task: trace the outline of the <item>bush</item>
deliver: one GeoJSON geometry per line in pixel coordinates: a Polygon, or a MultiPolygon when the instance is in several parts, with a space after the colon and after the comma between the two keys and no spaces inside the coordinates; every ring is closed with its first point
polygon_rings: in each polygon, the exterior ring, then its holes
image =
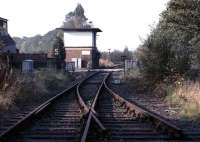
{"type": "Polygon", "coordinates": [[[163,29],[158,28],[154,30],[153,30],[151,34],[141,47],[138,49],[137,54],[140,64],[140,69],[142,73],[147,79],[152,80],[154,81],[152,82],[161,81],[167,77],[176,74],[183,74],[187,72],[190,66],[189,53],[188,55],[187,49],[182,47],[183,48],[182,50],[184,51],[180,51],[178,45],[177,41],[174,41],[174,35],[172,32],[163,30],[163,29]]]}
{"type": "MultiPolygon", "coordinates": [[[[166,10],[161,13],[160,21],[156,27],[152,31],[148,37],[136,51],[136,55],[138,59],[140,71],[140,78],[133,80],[132,84],[142,84],[146,85],[149,91],[156,95],[162,96],[164,99],[166,96],[166,101],[172,106],[179,106],[181,116],[198,118],[200,114],[200,84],[198,80],[199,74],[200,54],[199,45],[200,33],[198,32],[200,28],[199,24],[200,10],[200,2],[197,0],[169,0],[166,10]]],[[[135,76],[133,72],[133,76],[135,76]]]]}
{"type": "Polygon", "coordinates": [[[138,67],[133,68],[135,69],[131,69],[127,71],[126,70],[125,80],[126,82],[129,86],[131,88],[138,93],[143,93],[145,92],[146,94],[149,89],[148,87],[150,86],[148,80],[145,79],[141,73],[138,67]]]}

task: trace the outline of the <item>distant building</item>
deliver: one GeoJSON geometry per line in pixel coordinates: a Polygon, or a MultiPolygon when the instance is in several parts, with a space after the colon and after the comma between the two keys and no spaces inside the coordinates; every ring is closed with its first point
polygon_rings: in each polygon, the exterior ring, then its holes
{"type": "Polygon", "coordinates": [[[16,45],[15,41],[14,41],[8,33],[8,28],[7,19],[1,18],[0,16],[0,39],[3,43],[4,44],[4,48],[2,49],[0,49],[0,52],[9,53],[15,53],[17,52],[16,45]]]}
{"type": "Polygon", "coordinates": [[[75,29],[67,28],[58,28],[63,31],[64,35],[64,43],[66,54],[66,60],[65,58],[66,63],[70,63],[74,62],[74,66],[79,69],[82,68],[96,68],[99,66],[99,62],[100,54],[97,48],[96,41],[96,37],[98,32],[102,32],[100,29],[96,28],[73,28],[75,29]]]}

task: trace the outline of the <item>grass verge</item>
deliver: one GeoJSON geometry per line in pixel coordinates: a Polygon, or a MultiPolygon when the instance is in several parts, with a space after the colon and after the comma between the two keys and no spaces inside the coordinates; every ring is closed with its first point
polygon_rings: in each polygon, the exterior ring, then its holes
{"type": "Polygon", "coordinates": [[[200,119],[200,82],[199,80],[193,81],[184,79],[183,77],[174,75],[164,79],[163,81],[154,81],[154,79],[148,79],[148,80],[144,77],[142,75],[137,69],[133,69],[135,70],[130,70],[126,75],[126,81],[129,86],[137,92],[137,94],[151,94],[156,97],[161,98],[167,105],[168,103],[169,109],[177,110],[176,111],[176,115],[180,118],[191,120],[199,121],[200,119]]]}
{"type": "Polygon", "coordinates": [[[198,82],[189,81],[185,81],[183,82],[179,82],[179,84],[174,86],[169,89],[166,97],[165,100],[171,107],[178,107],[179,109],[179,115],[182,117],[187,119],[198,120],[200,119],[200,83],[198,82]]]}
{"type": "Polygon", "coordinates": [[[48,96],[54,95],[59,92],[66,88],[67,84],[73,81],[73,77],[67,73],[64,73],[59,71],[44,69],[39,69],[41,70],[37,70],[32,74],[22,74],[18,72],[14,73],[11,86],[10,85],[8,89],[0,91],[0,112],[15,109],[19,109],[24,107],[24,105],[32,105],[37,104],[42,102],[46,99],[50,97],[48,96]]]}

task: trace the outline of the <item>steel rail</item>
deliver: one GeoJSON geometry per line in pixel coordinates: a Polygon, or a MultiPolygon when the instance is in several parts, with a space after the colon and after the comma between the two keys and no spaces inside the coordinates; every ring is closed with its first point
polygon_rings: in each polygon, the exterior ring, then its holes
{"type": "Polygon", "coordinates": [[[113,91],[108,87],[107,82],[108,81],[107,79],[104,83],[105,88],[112,97],[117,101],[121,103],[121,106],[124,106],[127,110],[128,113],[133,115],[135,118],[135,116],[139,119],[140,119],[152,122],[152,123],[158,131],[162,130],[167,133],[170,137],[177,139],[182,139],[184,136],[183,132],[180,128],[166,120],[166,119],[159,115],[141,106],[135,102],[133,101],[130,102],[120,96],[113,91]]]}
{"type": "Polygon", "coordinates": [[[77,85],[76,89],[76,93],[77,97],[80,107],[82,110],[85,116],[89,111],[89,108],[83,100],[82,96],[81,98],[80,89],[81,85],[91,78],[95,75],[100,73],[101,72],[96,72],[92,74],[87,78],[88,79],[83,80],[77,85]]]}
{"type": "Polygon", "coordinates": [[[4,132],[0,135],[0,142],[5,141],[16,132],[24,128],[28,125],[29,125],[29,121],[30,122],[38,116],[47,109],[48,109],[51,104],[52,104],[59,98],[67,93],[71,92],[73,89],[77,89],[76,88],[79,84],[85,80],[86,80],[95,74],[97,73],[92,73],[94,74],[90,75],[82,80],[80,81],[78,81],[60,93],[46,101],[42,104],[40,105],[25,116],[12,126],[10,127],[4,132]]]}
{"type": "Polygon", "coordinates": [[[94,120],[97,125],[102,129],[100,130],[106,131],[106,129],[102,123],[100,121],[95,115],[96,114],[95,110],[96,104],[98,100],[99,96],[101,92],[104,87],[105,82],[109,75],[109,73],[103,80],[97,92],[90,108],[89,109],[88,116],[85,127],[84,128],[83,135],[82,133],[81,140],[79,141],[84,142],[86,142],[90,126],[91,126],[92,119],[94,120]]]}

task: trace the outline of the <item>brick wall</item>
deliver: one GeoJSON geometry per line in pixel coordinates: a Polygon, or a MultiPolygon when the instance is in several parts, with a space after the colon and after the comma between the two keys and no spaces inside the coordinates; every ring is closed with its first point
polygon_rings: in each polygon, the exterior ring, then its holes
{"type": "Polygon", "coordinates": [[[72,58],[78,58],[76,59],[80,58],[79,59],[81,58],[81,67],[83,68],[87,68],[88,66],[92,61],[92,48],[84,48],[78,47],[80,48],[76,48],[72,47],[74,48],[67,47],[66,50],[66,62],[71,62],[72,60],[72,58]],[[87,55],[83,53],[83,52],[87,53],[87,55]]]}
{"type": "Polygon", "coordinates": [[[69,62],[70,62],[72,58],[80,58],[88,60],[91,60],[91,55],[92,51],[91,48],[73,48],[75,49],[71,48],[66,48],[66,61],[69,62]],[[82,55],[82,51],[90,51],[90,55],[82,55]]]}

